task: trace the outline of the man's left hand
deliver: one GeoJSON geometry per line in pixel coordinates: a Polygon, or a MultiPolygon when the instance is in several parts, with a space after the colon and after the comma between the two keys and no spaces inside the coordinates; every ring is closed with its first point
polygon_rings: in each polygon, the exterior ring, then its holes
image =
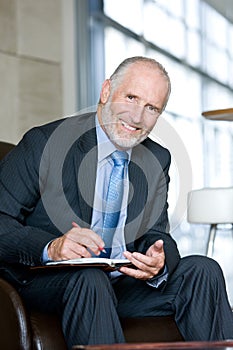
{"type": "Polygon", "coordinates": [[[127,275],[138,279],[145,280],[149,279],[155,276],[164,268],[165,264],[165,255],[163,247],[163,241],[158,239],[154,244],[150,246],[145,255],[138,252],[134,252],[132,253],[128,251],[124,252],[124,256],[133,263],[136,268],[122,267],[118,270],[127,275]]]}

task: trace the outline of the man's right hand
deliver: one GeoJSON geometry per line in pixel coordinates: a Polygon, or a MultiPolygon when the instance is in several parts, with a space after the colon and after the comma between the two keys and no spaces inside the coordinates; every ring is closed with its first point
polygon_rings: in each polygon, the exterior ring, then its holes
{"type": "Polygon", "coordinates": [[[75,259],[76,258],[83,258],[83,257],[87,258],[92,256],[91,252],[98,256],[100,253],[100,248],[104,248],[104,243],[100,236],[90,229],[80,227],[75,223],[72,228],[66,233],[62,236],[54,240],[49,244],[48,249],[48,255],[49,259],[54,260],[52,261],[75,259]]]}

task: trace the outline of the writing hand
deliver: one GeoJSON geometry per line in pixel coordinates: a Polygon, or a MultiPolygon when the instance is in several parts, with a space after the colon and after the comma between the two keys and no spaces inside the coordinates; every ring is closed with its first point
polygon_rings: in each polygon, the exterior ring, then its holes
{"type": "Polygon", "coordinates": [[[145,255],[137,252],[132,253],[127,251],[123,253],[125,257],[132,262],[136,269],[131,268],[127,267],[120,267],[119,271],[127,275],[138,279],[145,280],[149,279],[155,276],[164,268],[165,264],[165,255],[163,247],[163,241],[158,239],[154,244],[150,246],[145,255]]]}
{"type": "Polygon", "coordinates": [[[52,241],[48,247],[48,257],[54,261],[61,260],[65,260],[78,258],[87,257],[87,258],[92,256],[91,251],[96,255],[100,255],[100,250],[103,250],[104,243],[100,236],[90,229],[82,228],[74,222],[73,227],[66,233],[62,236],[52,241]]]}

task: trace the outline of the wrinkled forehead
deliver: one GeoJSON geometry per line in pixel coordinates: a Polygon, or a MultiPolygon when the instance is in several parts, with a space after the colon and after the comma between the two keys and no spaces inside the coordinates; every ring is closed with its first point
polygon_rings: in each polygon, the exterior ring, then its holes
{"type": "Polygon", "coordinates": [[[164,80],[168,81],[168,78],[158,65],[156,63],[144,62],[135,62],[129,66],[125,73],[128,75],[128,74],[133,75],[140,76],[140,74],[147,74],[147,75],[155,78],[156,80],[156,77],[160,77],[164,78],[164,80]]]}
{"type": "Polygon", "coordinates": [[[157,65],[149,63],[139,62],[135,62],[129,66],[124,70],[118,74],[118,84],[127,85],[135,85],[140,84],[138,85],[144,84],[148,85],[148,83],[151,87],[154,85],[158,87],[158,83],[163,89],[165,88],[167,93],[169,89],[169,80],[167,76],[165,74],[157,65]]]}
{"type": "Polygon", "coordinates": [[[170,86],[169,85],[169,80],[167,76],[155,65],[151,64],[147,64],[138,62],[131,65],[124,70],[118,78],[118,81],[116,85],[116,90],[122,89],[127,90],[132,90],[132,92],[139,91],[147,93],[151,92],[156,94],[159,93],[160,97],[164,97],[169,95],[170,86]]]}

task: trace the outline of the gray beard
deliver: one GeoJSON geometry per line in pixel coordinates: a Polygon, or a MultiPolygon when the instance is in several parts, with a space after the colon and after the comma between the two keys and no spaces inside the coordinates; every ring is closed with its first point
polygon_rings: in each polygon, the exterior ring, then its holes
{"type": "Polygon", "coordinates": [[[110,106],[110,104],[107,104],[102,107],[102,120],[104,129],[111,142],[113,143],[120,148],[125,149],[130,149],[134,147],[144,141],[147,137],[149,133],[149,132],[144,135],[139,136],[135,137],[130,137],[129,139],[121,137],[116,131],[116,130],[115,126],[117,122],[113,122],[112,119],[112,114],[113,116],[110,106]]]}

